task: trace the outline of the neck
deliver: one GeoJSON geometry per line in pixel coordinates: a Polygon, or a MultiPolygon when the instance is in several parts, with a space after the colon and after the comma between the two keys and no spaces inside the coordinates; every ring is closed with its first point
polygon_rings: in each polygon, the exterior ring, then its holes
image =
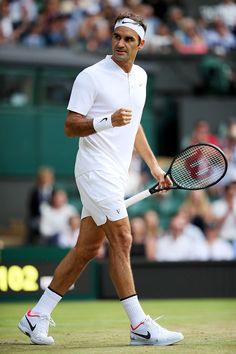
{"type": "Polygon", "coordinates": [[[131,70],[133,65],[133,61],[125,62],[120,61],[116,60],[113,56],[111,58],[124,72],[129,73],[131,70]]]}

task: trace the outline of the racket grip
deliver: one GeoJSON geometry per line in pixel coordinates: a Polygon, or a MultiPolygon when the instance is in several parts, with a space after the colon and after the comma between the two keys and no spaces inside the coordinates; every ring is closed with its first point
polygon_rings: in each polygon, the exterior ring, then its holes
{"type": "Polygon", "coordinates": [[[127,208],[132,205],[146,198],[152,194],[150,192],[148,188],[147,190],[145,190],[125,200],[125,204],[127,208]]]}

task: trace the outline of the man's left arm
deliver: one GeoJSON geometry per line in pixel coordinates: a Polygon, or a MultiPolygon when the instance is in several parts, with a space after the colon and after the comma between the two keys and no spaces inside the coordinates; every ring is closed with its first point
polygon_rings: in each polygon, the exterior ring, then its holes
{"type": "Polygon", "coordinates": [[[141,125],[140,125],[137,132],[134,146],[136,150],[148,166],[153,177],[159,182],[160,186],[164,188],[167,187],[167,188],[172,185],[172,183],[169,177],[165,177],[165,173],[160,166],[153,152],[152,151],[145,134],[141,125]]]}

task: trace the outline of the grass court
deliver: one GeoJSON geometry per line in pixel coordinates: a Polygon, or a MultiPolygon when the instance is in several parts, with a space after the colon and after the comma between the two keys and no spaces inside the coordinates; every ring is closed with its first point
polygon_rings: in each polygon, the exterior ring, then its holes
{"type": "Polygon", "coordinates": [[[165,347],[129,347],[129,325],[119,301],[62,301],[53,312],[53,318],[56,323],[56,327],[50,327],[50,334],[54,337],[56,344],[52,346],[39,346],[31,344],[29,338],[21,333],[17,327],[18,322],[24,313],[32,307],[32,303],[21,302],[9,303],[0,303],[0,353],[21,353],[46,354],[50,353],[71,354],[142,354],[149,353],[172,354],[236,354],[236,299],[200,299],[196,300],[141,300],[145,312],[154,318],[160,315],[165,315],[159,322],[162,326],[172,330],[180,331],[185,335],[185,340],[173,346],[165,347]]]}

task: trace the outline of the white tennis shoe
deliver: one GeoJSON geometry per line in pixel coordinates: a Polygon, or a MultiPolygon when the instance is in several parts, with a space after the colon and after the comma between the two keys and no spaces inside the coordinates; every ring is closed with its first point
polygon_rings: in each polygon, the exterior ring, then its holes
{"type": "Polygon", "coordinates": [[[30,309],[23,317],[20,322],[19,321],[18,327],[23,333],[30,337],[31,342],[35,344],[44,345],[50,345],[54,344],[54,340],[52,336],[48,336],[49,325],[54,326],[55,326],[55,323],[49,315],[37,313],[33,313],[30,309]]]}
{"type": "Polygon", "coordinates": [[[184,339],[184,337],[182,333],[170,331],[162,327],[157,323],[148,315],[138,326],[134,328],[131,325],[130,330],[130,345],[138,346],[147,345],[162,346],[166,346],[174,344],[184,339]]]}

